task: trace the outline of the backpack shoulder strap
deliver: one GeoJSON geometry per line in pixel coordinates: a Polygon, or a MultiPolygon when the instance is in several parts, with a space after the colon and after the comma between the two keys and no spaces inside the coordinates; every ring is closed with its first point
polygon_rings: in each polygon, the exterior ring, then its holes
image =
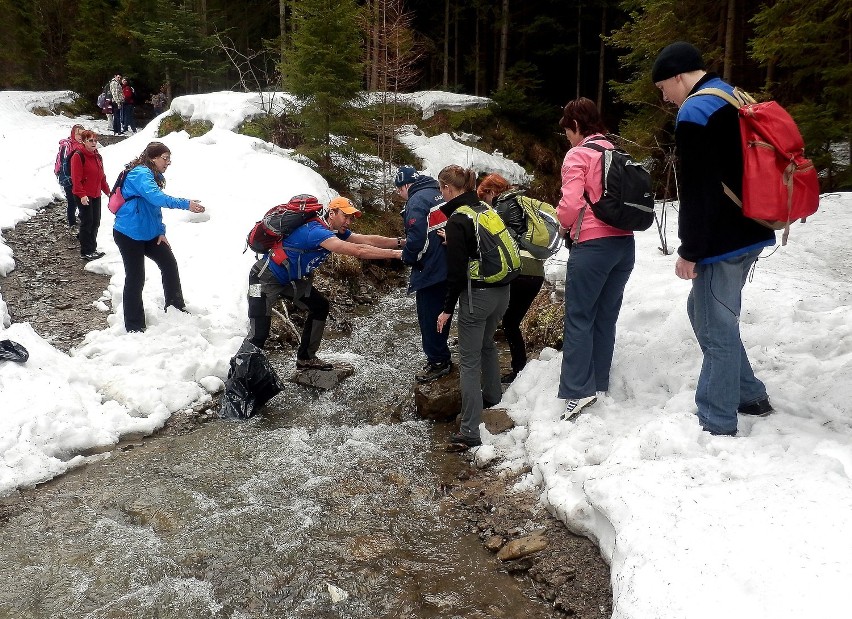
{"type": "Polygon", "coordinates": [[[608,151],[606,150],[611,150],[599,144],[597,144],[590,140],[590,141],[586,143],[581,145],[581,147],[588,148],[602,153],[608,151]]]}
{"type": "Polygon", "coordinates": [[[735,86],[732,94],[718,88],[710,87],[698,91],[686,98],[691,98],[695,96],[710,95],[717,96],[736,108],[739,109],[743,106],[756,103],[756,100],[746,92],[735,86]]]}

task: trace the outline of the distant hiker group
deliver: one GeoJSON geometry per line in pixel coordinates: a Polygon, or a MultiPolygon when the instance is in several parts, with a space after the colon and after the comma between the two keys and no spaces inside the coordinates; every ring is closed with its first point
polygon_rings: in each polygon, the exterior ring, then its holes
{"type": "MultiPolygon", "coordinates": [[[[565,104],[559,123],[570,144],[561,168],[561,194],[556,207],[531,197],[496,172],[478,178],[473,170],[449,164],[434,178],[407,164],[399,167],[393,182],[402,201],[402,237],[354,233],[350,227],[363,213],[348,197],[336,197],[324,205],[313,195],[300,194],[267,211],[248,233],[247,244],[258,256],[248,274],[248,335],[232,362],[229,384],[251,367],[266,373],[263,357],[277,303],[284,298],[306,314],[294,362],[298,371],[333,371],[334,365],[318,356],[329,312],[329,301],[313,284],[314,271],[334,253],[358,258],[399,260],[411,267],[408,289],[414,296],[425,363],[414,379],[424,384],[446,376],[454,367],[447,337],[454,319],[457,329],[462,424],[450,441],[458,450],[479,446],[482,410],[501,401],[504,385],[517,380],[528,361],[520,325],[544,283],[544,261],[568,244],[562,358],[557,396],[565,402],[560,418],[571,423],[609,391],[618,317],[635,263],[634,232],[648,229],[656,221],[650,173],[617,145],[591,99],[580,97],[565,104]],[[494,335],[501,322],[511,353],[511,370],[501,376],[494,335]]],[[[677,276],[693,282],[686,309],[704,358],[695,395],[700,428],[714,435],[736,435],[738,415],[766,415],[773,410],[764,384],[754,375],[741,339],[739,325],[743,286],[762,249],[776,244],[774,229],[788,228],[791,221],[816,212],[819,185],[793,120],[778,105],[757,104],[712,73],[706,73],[700,51],[686,42],[665,46],[654,63],[651,77],[666,101],[678,106],[675,136],[680,166],[677,276]],[[759,152],[753,153],[744,133],[761,136],[759,152]]],[[[185,311],[177,263],[165,235],[161,207],[205,211],[199,201],[166,196],[164,174],[172,159],[167,146],[152,141],[140,156],[128,163],[111,191],[110,210],[116,214],[114,238],[125,265],[124,320],[127,331],[145,331],[142,295],[145,256],[153,259],[162,272],[165,307],[185,311]]],[[[61,146],[54,169],[69,201],[68,224],[74,227],[79,212],[81,253],[86,261],[100,256],[93,243],[100,219],[100,193],[109,193],[94,133],[76,125],[61,146]]],[[[261,379],[253,396],[244,382],[226,394],[226,402],[265,401],[281,389],[276,380],[261,379]]],[[[111,85],[112,100],[132,107],[126,127],[133,129],[132,106],[116,75],[111,85]]]]}

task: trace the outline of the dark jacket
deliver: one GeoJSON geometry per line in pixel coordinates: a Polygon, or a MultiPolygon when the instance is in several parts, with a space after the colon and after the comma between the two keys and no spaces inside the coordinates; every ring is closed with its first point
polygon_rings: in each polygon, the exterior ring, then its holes
{"type": "Polygon", "coordinates": [[[413,292],[447,280],[446,248],[443,244],[443,240],[437,233],[437,229],[427,234],[430,210],[443,202],[437,181],[429,176],[422,176],[409,187],[407,201],[402,212],[406,243],[402,251],[402,262],[412,267],[410,277],[408,291],[413,292]]]}
{"type": "MultiPolygon", "coordinates": [[[[446,226],[447,268],[447,292],[444,303],[443,311],[449,314],[453,313],[461,293],[468,285],[469,260],[478,258],[476,236],[473,221],[463,214],[454,214],[457,208],[463,205],[474,206],[479,205],[480,201],[475,191],[468,191],[445,203],[441,206],[441,210],[448,218],[446,226]]],[[[508,281],[493,284],[475,280],[471,282],[472,288],[499,287],[509,285],[508,281]]]]}
{"type": "MultiPolygon", "coordinates": [[[[723,193],[722,182],[738,195],[742,195],[742,171],[743,163],[738,114],[734,107],[717,96],[698,96],[686,100],[678,111],[675,134],[678,157],[680,164],[679,185],[679,235],[681,243],[677,253],[684,259],[693,262],[709,262],[734,256],[758,247],[773,245],[775,241],[775,232],[744,216],[740,208],[723,193]]],[[[714,74],[707,74],[695,85],[690,95],[706,87],[720,88],[731,93],[733,88],[714,74]]]]}

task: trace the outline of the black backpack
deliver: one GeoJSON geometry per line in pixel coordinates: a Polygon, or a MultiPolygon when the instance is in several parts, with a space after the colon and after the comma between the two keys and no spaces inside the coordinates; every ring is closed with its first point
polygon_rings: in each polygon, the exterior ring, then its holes
{"type": "Polygon", "coordinates": [[[591,203],[588,193],[584,192],[584,197],[597,218],[608,225],[624,230],[643,231],[651,227],[654,221],[654,197],[650,173],[640,164],[634,161],[628,153],[616,148],[610,149],[590,141],[582,145],[602,153],[601,161],[603,168],[602,178],[603,182],[603,191],[600,201],[591,203]]]}

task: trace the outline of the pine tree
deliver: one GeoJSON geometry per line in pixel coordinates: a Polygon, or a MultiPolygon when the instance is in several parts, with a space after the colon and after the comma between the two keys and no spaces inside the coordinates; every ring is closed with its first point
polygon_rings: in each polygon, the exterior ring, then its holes
{"type": "Polygon", "coordinates": [[[0,83],[0,87],[33,88],[39,85],[40,67],[47,55],[41,41],[45,26],[40,19],[38,3],[33,0],[0,0],[0,14],[4,15],[0,23],[0,83]]]}
{"type": "Polygon", "coordinates": [[[213,37],[203,34],[204,30],[200,16],[186,8],[183,4],[176,6],[169,0],[156,0],[156,7],[152,18],[145,20],[138,29],[129,29],[130,33],[141,42],[143,49],[142,56],[159,74],[153,83],[167,83],[167,96],[171,99],[171,84],[176,83],[181,84],[185,92],[194,92],[196,80],[221,72],[223,66],[220,60],[207,51],[216,47],[216,41],[213,37]]]}
{"type": "Polygon", "coordinates": [[[98,93],[111,77],[120,71],[120,52],[124,46],[112,27],[115,10],[110,0],[82,0],[75,23],[74,35],[67,61],[71,86],[78,92],[91,95],[98,93]]]}
{"type": "Polygon", "coordinates": [[[292,36],[292,50],[282,74],[287,75],[285,87],[298,98],[303,106],[299,116],[306,142],[303,152],[317,161],[324,170],[330,171],[332,167],[332,155],[341,150],[337,138],[356,138],[360,132],[359,123],[350,111],[352,99],[361,91],[361,61],[359,12],[354,0],[302,0],[294,6],[295,27],[292,36]]]}
{"type": "Polygon", "coordinates": [[[789,110],[799,124],[809,152],[818,168],[826,170],[827,189],[852,186],[849,150],[852,139],[852,0],[811,0],[804,2],[793,0],[780,0],[769,6],[763,5],[753,20],[756,26],[756,37],[751,41],[752,57],[768,66],[766,90],[783,102],[794,103],[789,110]],[[839,146],[846,149],[845,157],[837,157],[832,154],[839,146]]]}

